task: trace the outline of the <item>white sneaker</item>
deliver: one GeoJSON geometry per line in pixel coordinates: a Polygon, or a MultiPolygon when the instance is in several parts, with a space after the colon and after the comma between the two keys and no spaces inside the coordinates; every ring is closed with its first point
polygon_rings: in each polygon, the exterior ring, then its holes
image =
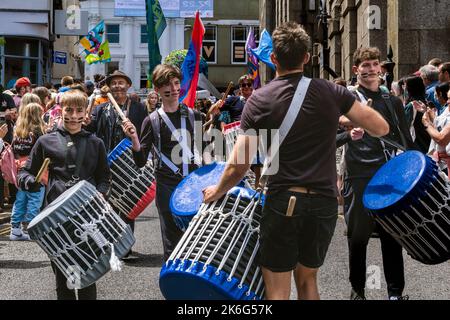
{"type": "Polygon", "coordinates": [[[30,238],[28,234],[23,233],[20,227],[16,227],[18,228],[11,228],[10,239],[12,241],[30,241],[30,238]]]}

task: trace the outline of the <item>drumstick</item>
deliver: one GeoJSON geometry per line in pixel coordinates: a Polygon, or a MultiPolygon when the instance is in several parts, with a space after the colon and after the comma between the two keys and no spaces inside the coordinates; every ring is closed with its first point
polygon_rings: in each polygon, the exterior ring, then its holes
{"type": "MultiPolygon", "coordinates": [[[[122,121],[125,121],[126,119],[126,117],[119,105],[118,105],[116,101],[112,95],[112,94],[108,92],[107,95],[110,101],[116,110],[118,114],[122,121]]],[[[130,133],[133,134],[134,132],[133,128],[132,130],[131,128],[130,133]]]]}
{"type": "MultiPolygon", "coordinates": [[[[208,119],[212,112],[217,108],[219,108],[219,109],[223,106],[224,102],[230,91],[233,86],[233,82],[231,81],[230,81],[225,92],[224,93],[221,100],[223,101],[221,103],[216,105],[208,110],[206,115],[206,119],[208,119]]],[[[205,131],[212,123],[214,118],[211,119],[203,125],[203,131],[205,131]]]]}
{"type": "Polygon", "coordinates": [[[230,91],[233,85],[233,83],[234,82],[230,81],[224,94],[223,93],[222,101],[224,102],[230,91]]]}
{"type": "Polygon", "coordinates": [[[234,82],[230,81],[225,92],[224,93],[221,100],[223,101],[214,108],[210,108],[207,113],[207,117],[209,116],[214,109],[218,107],[220,109],[223,105],[225,101],[225,100],[229,93],[233,85],[233,83],[234,82]]]}
{"type": "Polygon", "coordinates": [[[295,196],[291,196],[289,200],[288,207],[286,212],[286,216],[290,217],[291,216],[292,216],[294,208],[295,208],[296,201],[296,197],[295,196]]]}
{"type": "Polygon", "coordinates": [[[40,182],[43,174],[46,169],[47,169],[50,162],[50,158],[45,158],[45,159],[37,175],[35,180],[36,182],[40,182]]]}

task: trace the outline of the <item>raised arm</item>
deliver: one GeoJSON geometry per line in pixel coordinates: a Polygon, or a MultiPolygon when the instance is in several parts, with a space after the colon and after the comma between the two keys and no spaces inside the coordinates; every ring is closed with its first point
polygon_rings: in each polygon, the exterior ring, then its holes
{"type": "Polygon", "coordinates": [[[341,121],[344,125],[351,125],[354,127],[360,127],[364,129],[372,136],[377,137],[381,137],[387,135],[389,132],[389,125],[379,113],[373,109],[365,106],[356,100],[350,109],[345,115],[351,122],[344,123],[341,121]]]}

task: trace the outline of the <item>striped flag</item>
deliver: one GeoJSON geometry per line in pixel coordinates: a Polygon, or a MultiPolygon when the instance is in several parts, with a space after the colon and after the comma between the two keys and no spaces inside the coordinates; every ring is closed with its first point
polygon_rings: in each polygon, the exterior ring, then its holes
{"type": "Polygon", "coordinates": [[[181,85],[180,101],[181,101],[191,108],[194,108],[196,96],[196,93],[199,75],[199,69],[201,54],[203,38],[205,31],[204,25],[201,20],[199,11],[196,11],[195,20],[191,39],[187,55],[182,65],[181,70],[183,78],[181,85]]]}

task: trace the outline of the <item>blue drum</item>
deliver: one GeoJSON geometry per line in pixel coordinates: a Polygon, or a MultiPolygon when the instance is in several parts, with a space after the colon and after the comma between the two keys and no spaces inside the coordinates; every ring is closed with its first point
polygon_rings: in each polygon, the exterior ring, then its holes
{"type": "MultiPolygon", "coordinates": [[[[223,162],[216,162],[197,169],[184,178],[178,185],[172,194],[170,200],[170,207],[175,223],[181,230],[185,231],[188,227],[189,223],[198,211],[203,201],[203,189],[209,186],[218,184],[221,176],[224,171],[226,164],[223,162]]],[[[239,185],[243,186],[243,183],[239,185]]]]}
{"type": "Polygon", "coordinates": [[[160,272],[160,289],[166,299],[189,300],[207,300],[216,299],[249,300],[262,299],[264,294],[264,285],[261,271],[256,262],[257,253],[259,248],[259,223],[261,216],[262,208],[259,194],[253,190],[240,187],[235,187],[220,200],[207,204],[202,204],[200,209],[191,222],[186,231],[160,272]]]}
{"type": "Polygon", "coordinates": [[[426,264],[436,264],[444,262],[450,259],[450,187],[448,179],[438,168],[434,160],[418,151],[408,151],[394,158],[381,167],[370,181],[365,190],[363,197],[363,203],[375,220],[404,247],[410,256],[419,261],[426,264]]]}

